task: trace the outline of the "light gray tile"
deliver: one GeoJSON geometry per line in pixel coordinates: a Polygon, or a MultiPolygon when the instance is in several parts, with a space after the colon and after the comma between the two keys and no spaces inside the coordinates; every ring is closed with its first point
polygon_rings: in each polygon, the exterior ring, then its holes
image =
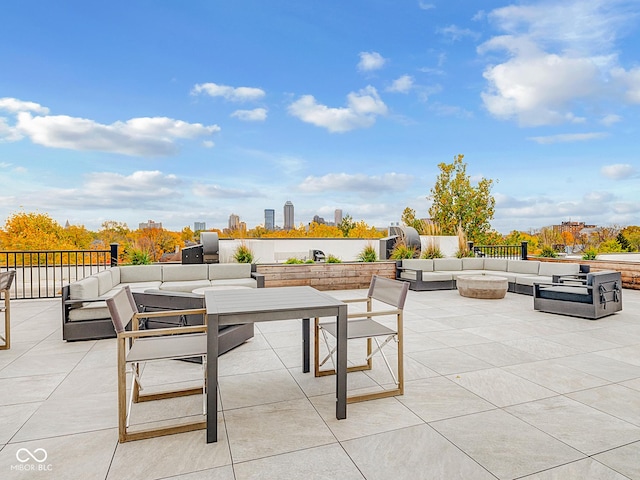
{"type": "Polygon", "coordinates": [[[515,478],[564,464],[585,457],[581,453],[522,421],[500,410],[495,410],[431,423],[434,428],[460,449],[499,478],[515,478]]]}
{"type": "Polygon", "coordinates": [[[567,396],[584,404],[609,414],[633,424],[640,426],[640,392],[620,385],[608,385],[600,387],[569,394],[567,396]]]}
{"type": "Polygon", "coordinates": [[[246,351],[237,351],[233,350],[219,357],[218,367],[220,377],[225,376],[260,372],[285,368],[283,364],[273,350],[268,350],[246,351]]]}
{"type": "Polygon", "coordinates": [[[573,348],[550,341],[544,338],[532,337],[534,338],[526,338],[522,339],[505,341],[504,343],[509,346],[522,350],[542,359],[548,359],[567,356],[582,353],[578,350],[573,348]]]}
{"type": "Polygon", "coordinates": [[[374,434],[424,423],[420,418],[398,401],[399,397],[393,397],[349,404],[347,419],[337,420],[335,416],[335,394],[312,398],[311,401],[335,436],[340,441],[374,434]]]}
{"type": "Polygon", "coordinates": [[[473,334],[464,330],[447,330],[443,331],[435,331],[428,334],[431,338],[449,347],[457,347],[465,345],[473,345],[485,343],[489,343],[492,341],[484,337],[473,334]]]}
{"type": "Polygon", "coordinates": [[[457,384],[469,390],[484,399],[499,407],[503,407],[520,403],[557,395],[555,392],[498,368],[482,370],[472,372],[467,372],[447,377],[457,384]]]}
{"type": "Polygon", "coordinates": [[[72,398],[67,397],[46,401],[15,435],[14,441],[25,441],[62,435],[67,435],[117,427],[117,410],[116,395],[112,393],[101,393],[72,398]]]}
{"type": "Polygon", "coordinates": [[[297,480],[301,479],[308,480],[339,479],[344,480],[363,480],[364,478],[357,468],[342,448],[338,445],[334,444],[279,455],[252,461],[235,464],[236,480],[297,480]]]}
{"type": "Polygon", "coordinates": [[[231,459],[223,423],[219,421],[218,428],[218,442],[207,444],[206,439],[206,434],[204,430],[164,436],[149,439],[118,444],[108,475],[107,480],[133,479],[140,480],[151,480],[200,471],[231,464],[231,459]]]}
{"type": "Polygon", "coordinates": [[[495,479],[492,475],[427,425],[419,425],[389,432],[364,437],[343,442],[343,446],[349,456],[368,480],[409,479],[438,480],[446,479],[451,480],[484,480],[495,479]]]}
{"type": "Polygon", "coordinates": [[[640,428],[595,409],[565,397],[554,397],[505,408],[505,410],[532,425],[586,454],[591,455],[632,442],[640,440],[640,428]]]}
{"type": "Polygon", "coordinates": [[[629,480],[625,476],[590,458],[587,458],[538,473],[530,476],[522,477],[522,480],[568,480],[566,479],[586,480],[590,479],[597,480],[629,480]]]}
{"type": "Polygon", "coordinates": [[[40,375],[19,377],[7,378],[0,378],[0,405],[9,405],[43,401],[47,399],[55,389],[65,378],[65,374],[52,374],[48,375],[40,375]]]}
{"type": "Polygon", "coordinates": [[[557,363],[576,369],[612,382],[618,382],[636,378],[640,378],[640,366],[632,365],[622,361],[616,360],[592,353],[583,354],[555,359],[557,363]]]}
{"type": "MultiPolygon", "coordinates": [[[[294,378],[307,397],[336,393],[336,377],[332,375],[319,377],[315,377],[313,372],[306,373],[302,373],[299,368],[295,368],[288,370],[294,378]]],[[[360,389],[364,389],[379,388],[378,384],[363,372],[352,372],[347,375],[347,390],[350,392],[360,389]]]]}
{"type": "Polygon", "coordinates": [[[13,436],[35,412],[40,407],[41,403],[36,402],[34,403],[27,403],[5,406],[0,406],[0,425],[3,425],[0,429],[0,445],[9,442],[13,436]]]}
{"type": "Polygon", "coordinates": [[[624,382],[621,383],[621,385],[640,391],[640,377],[635,379],[624,382]]]}
{"type": "Polygon", "coordinates": [[[600,454],[593,457],[594,459],[627,476],[632,479],[640,479],[640,461],[637,460],[640,458],[640,442],[635,442],[600,454]]]}
{"type": "Polygon", "coordinates": [[[495,406],[446,378],[438,377],[408,382],[405,385],[404,395],[397,397],[399,401],[426,422],[434,421],[494,409],[495,406]]]}
{"type": "Polygon", "coordinates": [[[65,353],[44,355],[33,355],[27,352],[5,367],[0,372],[0,378],[4,378],[30,376],[50,374],[68,374],[81,360],[85,354],[84,352],[65,353]]]}
{"type": "Polygon", "coordinates": [[[617,360],[626,362],[636,366],[640,366],[640,344],[628,346],[598,352],[595,354],[599,355],[617,360]]]}
{"type": "Polygon", "coordinates": [[[3,480],[46,479],[87,480],[105,480],[117,442],[117,433],[115,429],[73,435],[65,435],[19,443],[12,443],[4,447],[0,452],[0,471],[3,480]],[[46,460],[39,462],[28,457],[24,450],[20,452],[20,457],[28,460],[23,463],[17,461],[16,455],[19,449],[26,449],[33,453],[37,459],[43,459],[46,452],[46,460]],[[33,471],[19,471],[20,465],[24,468],[33,468],[33,471]]]}
{"type": "Polygon", "coordinates": [[[199,471],[191,473],[181,474],[170,477],[170,480],[236,480],[233,467],[230,465],[219,467],[199,471]]]}
{"type": "Polygon", "coordinates": [[[603,350],[620,347],[618,344],[601,339],[582,333],[571,332],[573,333],[567,333],[548,336],[547,339],[554,342],[571,347],[582,352],[590,352],[603,350]]]}
{"type": "Polygon", "coordinates": [[[224,408],[226,410],[296,399],[304,398],[304,394],[287,370],[275,370],[271,371],[240,375],[219,377],[219,387],[224,408]]]}
{"type": "Polygon", "coordinates": [[[459,350],[478,358],[494,366],[502,366],[511,365],[540,360],[540,358],[532,354],[506,345],[498,342],[491,342],[479,344],[462,346],[458,347],[459,350]]]}
{"type": "Polygon", "coordinates": [[[551,390],[558,393],[566,393],[607,384],[607,381],[599,378],[563,365],[553,360],[542,361],[504,367],[505,371],[512,373],[551,390]]]}
{"type": "Polygon", "coordinates": [[[334,443],[336,439],[308,400],[304,399],[270,404],[227,411],[224,414],[232,456],[235,462],[241,462],[317,446],[334,443]]]}
{"type": "Polygon", "coordinates": [[[490,367],[491,365],[477,358],[460,351],[454,348],[441,349],[419,352],[415,352],[405,355],[414,359],[440,374],[444,375],[483,369],[490,367]]]}

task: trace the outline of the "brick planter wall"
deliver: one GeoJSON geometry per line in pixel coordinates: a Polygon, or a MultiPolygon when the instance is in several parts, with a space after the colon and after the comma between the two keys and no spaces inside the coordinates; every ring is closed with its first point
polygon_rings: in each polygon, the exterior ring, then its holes
{"type": "Polygon", "coordinates": [[[390,278],[395,278],[396,261],[383,261],[379,262],[349,262],[332,264],[326,263],[302,264],[256,264],[256,271],[265,276],[265,287],[298,286],[310,286],[320,290],[364,289],[369,287],[372,275],[390,278]]]}

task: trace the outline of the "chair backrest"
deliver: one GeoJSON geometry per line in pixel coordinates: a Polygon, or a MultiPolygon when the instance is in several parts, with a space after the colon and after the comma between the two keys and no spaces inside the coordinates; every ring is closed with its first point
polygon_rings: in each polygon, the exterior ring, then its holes
{"type": "Polygon", "coordinates": [[[11,288],[16,272],[15,270],[9,270],[5,272],[0,272],[0,290],[8,290],[11,288]]]}
{"type": "Polygon", "coordinates": [[[134,298],[130,290],[129,286],[125,286],[111,298],[106,299],[106,301],[114,327],[117,333],[122,333],[135,314],[138,313],[134,298]]]}
{"type": "Polygon", "coordinates": [[[367,297],[386,303],[393,306],[401,310],[403,310],[409,286],[409,282],[400,281],[374,275],[373,274],[371,281],[367,297]]]}

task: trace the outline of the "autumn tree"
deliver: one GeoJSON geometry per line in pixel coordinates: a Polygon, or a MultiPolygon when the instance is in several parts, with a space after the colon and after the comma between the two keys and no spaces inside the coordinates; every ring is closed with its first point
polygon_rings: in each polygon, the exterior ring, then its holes
{"type": "Polygon", "coordinates": [[[451,164],[442,163],[438,165],[440,173],[433,188],[431,189],[429,198],[432,202],[429,212],[431,218],[441,229],[443,235],[456,235],[458,226],[460,225],[467,239],[476,242],[484,234],[490,230],[490,222],[494,215],[495,209],[495,200],[491,193],[493,180],[483,178],[473,187],[466,171],[467,164],[463,162],[464,155],[458,154],[451,164]]]}
{"type": "Polygon", "coordinates": [[[64,234],[64,228],[60,225],[47,214],[20,212],[13,214],[7,219],[4,227],[0,232],[0,247],[5,250],[49,250],[62,249],[70,247],[64,234]]]}
{"type": "Polygon", "coordinates": [[[108,248],[109,245],[113,243],[118,243],[124,245],[133,242],[132,233],[126,223],[110,220],[102,222],[101,228],[98,232],[98,238],[102,243],[104,248],[108,248]]]}
{"type": "Polygon", "coordinates": [[[355,223],[352,218],[350,214],[346,214],[338,225],[338,228],[342,231],[343,237],[349,237],[349,233],[351,229],[355,227],[355,223]]]}
{"type": "Polygon", "coordinates": [[[367,223],[361,220],[362,221],[355,222],[353,227],[349,231],[349,238],[380,238],[386,235],[386,232],[382,232],[378,230],[374,227],[369,226],[367,223]]]}

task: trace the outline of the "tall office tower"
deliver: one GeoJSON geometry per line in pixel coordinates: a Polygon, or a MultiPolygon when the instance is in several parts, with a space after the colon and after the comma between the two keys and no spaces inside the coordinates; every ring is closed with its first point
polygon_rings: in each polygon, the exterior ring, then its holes
{"type": "Polygon", "coordinates": [[[336,226],[340,224],[342,222],[343,216],[342,209],[336,209],[334,213],[334,222],[336,226]]]}
{"type": "Polygon", "coordinates": [[[293,229],[295,224],[294,221],[294,207],[292,201],[287,201],[284,206],[284,229],[287,230],[293,229]]]}
{"type": "Polygon", "coordinates": [[[274,230],[275,228],[275,210],[273,209],[265,209],[264,212],[265,219],[264,224],[265,229],[268,230],[274,230]]]}
{"type": "Polygon", "coordinates": [[[194,222],[194,231],[201,231],[206,230],[206,222],[196,222],[198,221],[194,222]]]}
{"type": "Polygon", "coordinates": [[[238,215],[232,213],[229,217],[228,229],[232,230],[238,230],[240,226],[240,220],[238,215]]]}

